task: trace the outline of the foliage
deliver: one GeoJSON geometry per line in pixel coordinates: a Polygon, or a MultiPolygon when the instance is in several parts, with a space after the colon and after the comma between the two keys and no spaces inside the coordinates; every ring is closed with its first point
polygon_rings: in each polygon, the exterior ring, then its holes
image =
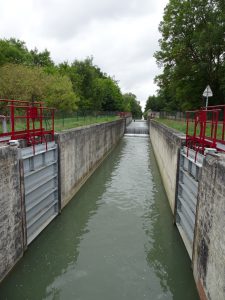
{"type": "Polygon", "coordinates": [[[102,109],[106,111],[123,111],[124,109],[123,98],[122,94],[118,85],[114,80],[109,77],[98,80],[101,82],[102,98],[102,109]]]}
{"type": "Polygon", "coordinates": [[[40,53],[37,48],[28,51],[25,42],[11,38],[12,39],[0,39],[0,97],[5,98],[29,100],[33,99],[45,101],[47,105],[55,107],[61,110],[69,111],[73,111],[77,109],[84,111],[132,111],[136,116],[141,116],[141,109],[134,94],[131,98],[122,95],[118,82],[102,71],[99,67],[93,64],[93,57],[88,57],[83,60],[75,60],[70,64],[66,62],[56,65],[51,58],[50,52],[46,49],[40,53]]]}
{"type": "Polygon", "coordinates": [[[204,102],[201,96],[206,86],[209,84],[213,91],[214,97],[209,99],[212,104],[225,103],[225,72],[225,41],[224,37],[225,27],[225,3],[221,0],[170,0],[165,9],[163,20],[160,24],[159,29],[162,35],[160,42],[160,50],[155,53],[158,64],[163,67],[163,73],[155,78],[159,88],[159,96],[164,98],[167,108],[172,109],[180,109],[184,110],[201,106],[204,102]]]}
{"type": "Polygon", "coordinates": [[[49,106],[57,108],[57,109],[69,112],[74,111],[77,109],[77,104],[79,100],[78,96],[74,93],[71,81],[69,79],[67,76],[55,75],[48,75],[46,76],[47,84],[46,95],[45,100],[46,98],[46,104],[49,106]]]}
{"type": "Polygon", "coordinates": [[[33,95],[36,99],[36,100],[40,100],[44,99],[47,82],[46,81],[46,77],[42,69],[38,68],[32,68],[27,66],[21,65],[10,64],[6,64],[0,68],[1,75],[0,80],[0,94],[1,98],[10,99],[18,99],[31,100],[33,95]]]}
{"type": "Polygon", "coordinates": [[[49,75],[44,72],[42,68],[36,67],[29,67],[24,65],[6,64],[0,68],[1,77],[0,78],[0,97],[6,99],[16,99],[27,100],[31,101],[33,98],[37,101],[46,101],[46,104],[52,106],[59,109],[63,109],[67,111],[75,110],[77,98],[73,92],[72,85],[70,81],[66,76],[56,75],[49,75]]]}
{"type": "Polygon", "coordinates": [[[54,64],[50,56],[50,52],[46,49],[42,52],[39,52],[37,48],[34,48],[36,49],[30,51],[30,53],[32,56],[32,63],[34,66],[45,67],[47,68],[50,67],[54,66],[54,64]]]}
{"type": "Polygon", "coordinates": [[[159,111],[163,109],[165,106],[164,98],[163,97],[152,95],[154,96],[149,96],[147,100],[145,108],[145,112],[147,112],[149,110],[155,111],[159,111]]]}
{"type": "Polygon", "coordinates": [[[12,39],[6,40],[0,40],[0,66],[5,64],[7,63],[22,64],[31,64],[32,60],[32,56],[29,52],[25,45],[25,42],[11,38],[12,39]]]}
{"type": "Polygon", "coordinates": [[[0,38],[0,66],[5,64],[8,63],[19,64],[23,64],[31,66],[35,66],[46,67],[53,66],[54,64],[50,57],[50,53],[46,48],[43,52],[39,52],[36,47],[34,50],[29,51],[26,46],[25,42],[12,38],[7,40],[8,39],[1,40],[0,38]]]}
{"type": "Polygon", "coordinates": [[[142,116],[142,110],[140,104],[137,100],[135,95],[131,93],[127,93],[123,95],[124,101],[126,103],[127,107],[132,114],[133,118],[136,119],[140,119],[142,116]]]}
{"type": "Polygon", "coordinates": [[[97,66],[93,65],[93,58],[87,58],[83,61],[76,60],[70,65],[66,62],[59,65],[59,72],[62,74],[66,74],[69,76],[73,86],[73,90],[77,93],[80,99],[78,105],[80,110],[105,110],[118,111],[124,109],[122,94],[118,85],[114,80],[102,72],[97,66]]]}

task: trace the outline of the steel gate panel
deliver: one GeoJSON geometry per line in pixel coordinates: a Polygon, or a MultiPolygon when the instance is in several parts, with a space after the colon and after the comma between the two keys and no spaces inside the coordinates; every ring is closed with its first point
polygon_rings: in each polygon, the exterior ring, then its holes
{"type": "Polygon", "coordinates": [[[176,220],[176,224],[185,244],[190,257],[192,257],[192,249],[193,245],[195,224],[196,210],[198,190],[198,184],[199,176],[203,161],[204,156],[198,153],[197,159],[195,162],[195,151],[190,149],[187,156],[187,148],[183,147],[180,152],[179,171],[178,181],[177,198],[176,220]]]}
{"type": "Polygon", "coordinates": [[[36,145],[35,148],[35,155],[33,152],[33,148],[31,147],[21,149],[21,159],[23,163],[24,176],[25,204],[26,224],[27,240],[27,244],[30,244],[35,237],[56,217],[59,211],[58,196],[58,156],[57,145],[53,142],[49,142],[46,150],[46,144],[36,145]]]}

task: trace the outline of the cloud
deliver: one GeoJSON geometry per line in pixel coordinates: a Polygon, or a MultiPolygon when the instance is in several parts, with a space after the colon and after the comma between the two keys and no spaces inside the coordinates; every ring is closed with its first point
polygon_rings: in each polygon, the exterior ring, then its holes
{"type": "Polygon", "coordinates": [[[75,0],[48,0],[50,1],[42,0],[34,0],[34,8],[36,13],[42,20],[43,25],[38,32],[43,36],[53,37],[63,41],[71,38],[81,30],[86,29],[93,21],[99,21],[104,24],[105,21],[109,20],[117,20],[128,16],[132,17],[144,15],[148,11],[152,15],[157,11],[157,1],[123,0],[124,1],[106,0],[75,0]]]}
{"type": "Polygon", "coordinates": [[[144,0],[94,0],[23,0],[19,1],[15,0],[0,0],[1,9],[0,16],[1,38],[15,37],[25,41],[29,48],[34,48],[35,46],[40,50],[47,48],[50,52],[55,62],[67,61],[71,62],[75,59],[84,59],[85,57],[93,55],[95,64],[99,66],[102,70],[118,80],[123,92],[133,92],[141,102],[143,106],[149,95],[154,93],[156,89],[153,79],[159,72],[153,57],[154,52],[158,49],[158,41],[159,37],[158,28],[159,23],[162,18],[163,10],[168,0],[160,0],[156,1],[144,0]]]}

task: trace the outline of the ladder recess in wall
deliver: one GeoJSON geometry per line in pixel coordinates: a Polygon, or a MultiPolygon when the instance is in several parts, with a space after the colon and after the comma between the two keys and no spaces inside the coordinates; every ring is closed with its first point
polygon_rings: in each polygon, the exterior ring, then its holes
{"type": "Polygon", "coordinates": [[[176,224],[180,233],[189,255],[192,259],[192,249],[193,245],[195,222],[196,210],[198,187],[198,183],[200,171],[203,163],[204,156],[199,153],[196,161],[196,153],[194,150],[183,147],[181,150],[180,154],[179,173],[177,195],[177,199],[176,220],[176,224]]]}

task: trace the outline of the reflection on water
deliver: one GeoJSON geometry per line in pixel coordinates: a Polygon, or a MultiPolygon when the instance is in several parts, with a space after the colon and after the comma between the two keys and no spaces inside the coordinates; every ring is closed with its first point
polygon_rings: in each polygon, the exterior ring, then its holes
{"type": "Polygon", "coordinates": [[[0,299],[66,299],[99,300],[132,299],[136,300],[149,299],[198,299],[190,266],[190,261],[175,227],[172,223],[172,218],[168,204],[153,154],[147,138],[124,138],[121,142],[101,166],[93,175],[65,209],[31,245],[23,258],[13,271],[0,286],[0,299]]]}

